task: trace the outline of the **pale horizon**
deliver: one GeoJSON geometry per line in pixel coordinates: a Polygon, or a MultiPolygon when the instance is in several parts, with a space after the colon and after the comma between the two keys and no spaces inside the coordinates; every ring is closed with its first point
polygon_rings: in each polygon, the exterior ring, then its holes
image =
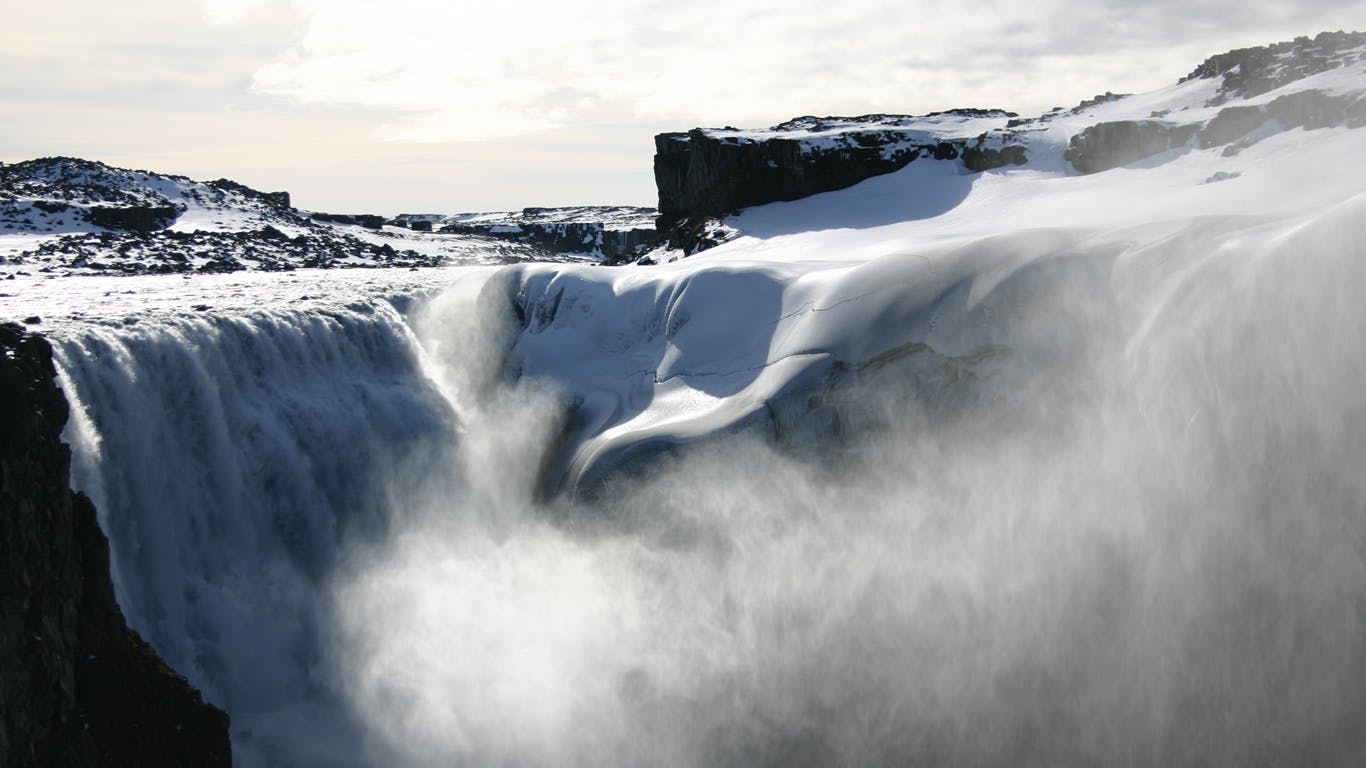
{"type": "Polygon", "coordinates": [[[225,177],[265,191],[286,190],[299,208],[348,213],[449,213],[543,206],[656,204],[651,160],[655,133],[704,126],[765,127],[799,115],[918,114],[960,107],[1002,108],[1027,116],[1106,92],[1145,92],[1173,83],[1211,54],[1333,30],[1366,28],[1366,2],[1297,2],[1263,9],[1225,1],[1190,5],[1103,3],[1079,10],[1059,2],[978,7],[972,14],[937,2],[902,4],[857,0],[832,10],[817,4],[750,2],[741,9],[713,2],[681,4],[620,0],[586,6],[519,0],[493,8],[456,8],[431,0],[321,2],[317,0],[210,0],[187,3],[141,0],[110,6],[83,1],[14,7],[9,44],[0,55],[0,159],[7,163],[60,154],[204,180],[225,177]]]}

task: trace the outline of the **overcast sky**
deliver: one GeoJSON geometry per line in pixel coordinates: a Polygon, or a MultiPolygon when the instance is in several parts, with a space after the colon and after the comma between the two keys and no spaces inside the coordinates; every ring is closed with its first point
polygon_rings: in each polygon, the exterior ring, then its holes
{"type": "Polygon", "coordinates": [[[690,0],[643,0],[451,2],[444,0],[5,0],[5,44],[0,49],[0,161],[63,154],[206,179],[227,177],[264,190],[287,189],[298,207],[339,212],[454,212],[550,205],[613,203],[653,205],[653,134],[701,125],[767,126],[800,114],[920,113],[963,106],[1000,107],[1030,115],[1106,91],[1143,92],[1174,82],[1210,54],[1332,29],[1366,29],[1366,0],[1209,1],[1105,0],[1084,4],[1059,0],[944,2],[937,0],[690,0]]]}

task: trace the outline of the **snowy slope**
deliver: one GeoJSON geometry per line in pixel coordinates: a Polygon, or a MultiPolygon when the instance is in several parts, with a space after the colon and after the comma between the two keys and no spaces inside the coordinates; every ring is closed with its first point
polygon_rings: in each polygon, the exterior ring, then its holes
{"type": "Polygon", "coordinates": [[[468,233],[436,233],[412,230],[409,221],[372,216],[336,216],[292,209],[287,193],[263,193],[224,179],[203,183],[183,177],[122,169],[75,158],[44,158],[0,167],[0,276],[41,273],[54,275],[266,271],[311,267],[436,266],[446,264],[493,264],[532,259],[556,259],[562,256],[543,247],[468,233]]]}
{"type": "Polygon", "coordinates": [[[553,382],[575,406],[570,439],[549,486],[574,488],[629,457],[757,421],[775,435],[787,428],[780,404],[788,397],[823,393],[848,369],[913,351],[940,367],[966,359],[994,368],[1007,356],[1035,365],[1063,354],[1065,342],[1011,311],[1030,276],[1062,263],[1097,282],[1088,291],[1119,307],[1105,322],[1122,322],[1132,335],[1154,320],[1123,315],[1123,306],[1177,289],[1184,271],[1217,254],[1279,254],[1298,232],[1353,224],[1365,210],[1366,129],[1285,127],[1269,117],[1232,152],[1226,143],[1203,147],[1196,140],[1126,167],[1082,176],[1063,158],[1073,137],[1098,123],[1145,120],[1158,111],[1191,126],[1204,126],[1229,107],[1258,108],[1288,95],[1313,91],[1358,99],[1366,92],[1366,62],[1355,48],[1346,63],[1244,99],[1220,91],[1221,80],[1195,78],[1149,94],[1108,100],[1035,122],[1010,135],[1029,148],[1030,163],[974,174],[953,162],[919,162],[844,190],[749,209],[724,221],[737,239],[693,257],[654,267],[617,270],[527,266],[510,268],[502,291],[515,306],[519,329],[508,362],[519,375],[553,382]]]}
{"type": "Polygon", "coordinates": [[[765,130],[705,129],[658,135],[655,168],[663,224],[670,227],[667,246],[649,257],[653,261],[675,258],[735,237],[736,232],[718,219],[741,208],[834,190],[914,164],[945,165],[975,173],[1015,166],[1058,174],[1096,172],[1139,163],[1160,163],[1188,150],[1221,147],[1231,155],[1269,135],[1294,128],[1360,127],[1366,124],[1366,33],[1326,33],[1260,48],[1241,49],[1212,57],[1170,87],[1139,95],[1101,94],[1070,109],[1057,108],[1032,118],[994,110],[959,110],[922,116],[802,117],[765,130]]]}

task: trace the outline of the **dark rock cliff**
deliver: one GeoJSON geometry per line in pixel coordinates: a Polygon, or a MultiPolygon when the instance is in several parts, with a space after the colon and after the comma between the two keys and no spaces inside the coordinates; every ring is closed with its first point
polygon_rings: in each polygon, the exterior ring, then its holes
{"type": "Polygon", "coordinates": [[[1300,128],[1308,130],[1342,126],[1357,128],[1366,126],[1366,100],[1353,95],[1332,95],[1319,90],[1310,89],[1279,96],[1265,105],[1242,105],[1225,107],[1205,124],[1179,124],[1156,120],[1103,122],[1090,126],[1071,138],[1065,157],[1082,173],[1095,173],[1130,164],[1169,150],[1187,146],[1193,138],[1201,149],[1228,145],[1225,154],[1235,154],[1258,137],[1249,135],[1275,120],[1274,132],[1300,128]]]}
{"type": "Polygon", "coordinates": [[[441,233],[476,235],[514,241],[537,246],[558,253],[600,253],[606,262],[615,263],[636,256],[643,247],[653,246],[658,239],[654,228],[617,230],[607,229],[599,222],[567,222],[563,223],[528,223],[513,227],[485,224],[454,223],[441,227],[441,233]]]}
{"type": "Polygon", "coordinates": [[[1090,126],[1071,138],[1064,157],[1083,173],[1095,173],[1126,165],[1184,145],[1195,135],[1198,126],[1144,120],[1105,122],[1090,126]]]}
{"type": "Polygon", "coordinates": [[[659,201],[659,228],[662,233],[686,220],[699,221],[755,205],[790,200],[849,187],[869,178],[896,171],[920,158],[962,161],[972,172],[1025,161],[1022,147],[983,147],[983,136],[972,137],[938,135],[922,127],[924,121],[936,118],[999,118],[1002,124],[1015,114],[998,110],[962,109],[922,116],[870,115],[854,118],[799,117],[768,130],[761,139],[736,134],[733,129],[711,131],[700,129],[656,135],[654,169],[659,201]],[[840,133],[815,141],[803,138],[813,133],[829,133],[838,126],[840,133]]]}
{"type": "Polygon", "coordinates": [[[109,573],[109,550],[89,498],[69,490],[70,450],[59,438],[68,417],[68,406],[57,384],[48,341],[9,323],[0,326],[0,660],[0,765],[17,768],[54,766],[230,766],[231,760],[227,714],[203,701],[186,680],[168,667],[126,624],[115,600],[109,573]]]}
{"type": "Polygon", "coordinates": [[[1209,57],[1182,80],[1222,78],[1217,93],[1207,106],[1218,106],[1231,99],[1255,97],[1300,79],[1339,67],[1359,54],[1353,51],[1366,43],[1366,32],[1325,31],[1312,38],[1305,36],[1265,46],[1236,49],[1209,57]]]}

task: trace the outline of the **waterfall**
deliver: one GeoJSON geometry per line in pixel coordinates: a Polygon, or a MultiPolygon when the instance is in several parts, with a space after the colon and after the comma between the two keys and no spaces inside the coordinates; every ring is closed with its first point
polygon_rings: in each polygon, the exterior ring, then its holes
{"type": "Polygon", "coordinates": [[[328,586],[348,542],[377,539],[396,523],[390,491],[411,477],[451,475],[459,439],[458,419],[422,368],[422,352],[400,313],[386,301],[323,310],[278,308],[233,314],[158,316],[124,327],[93,326],[57,339],[56,352],[77,415],[67,436],[75,448],[75,484],[93,496],[109,539],[117,596],[128,620],[173,666],[233,715],[238,742],[262,713],[286,715],[301,702],[322,697],[327,681],[316,673],[327,641],[328,586]]]}
{"type": "MultiPolygon", "coordinates": [[[[571,374],[591,358],[534,356],[558,343],[514,310],[553,306],[559,317],[614,296],[595,271],[479,274],[403,313],[381,300],[323,310],[259,309],[228,315],[174,316],[63,333],[58,354],[82,416],[72,423],[81,485],[96,495],[113,548],[119,596],[132,625],[234,717],[233,743],[245,765],[803,765],[915,763],[968,765],[1350,763],[1365,753],[1366,487],[1359,465],[1366,443],[1363,205],[1362,197],[1294,221],[1222,219],[1104,233],[1058,230],[1028,240],[1042,254],[1004,269],[944,278],[917,307],[859,307],[881,339],[903,327],[928,334],[862,363],[831,364],[830,375],[768,407],[769,425],[692,436],[625,472],[609,473],[591,496],[539,498],[536,485],[594,401],[571,374]],[[513,382],[503,365],[514,348],[528,376],[513,382]]],[[[613,341],[677,303],[662,270],[639,278],[630,300],[662,302],[648,311],[592,314],[597,337],[613,341]]],[[[999,263],[1009,237],[953,244],[965,264],[999,263]]],[[[661,358],[687,373],[689,360],[661,334],[661,358]]],[[[697,332],[723,339],[731,327],[713,317],[697,332]]],[[[836,336],[832,312],[812,324],[836,336]]]]}

